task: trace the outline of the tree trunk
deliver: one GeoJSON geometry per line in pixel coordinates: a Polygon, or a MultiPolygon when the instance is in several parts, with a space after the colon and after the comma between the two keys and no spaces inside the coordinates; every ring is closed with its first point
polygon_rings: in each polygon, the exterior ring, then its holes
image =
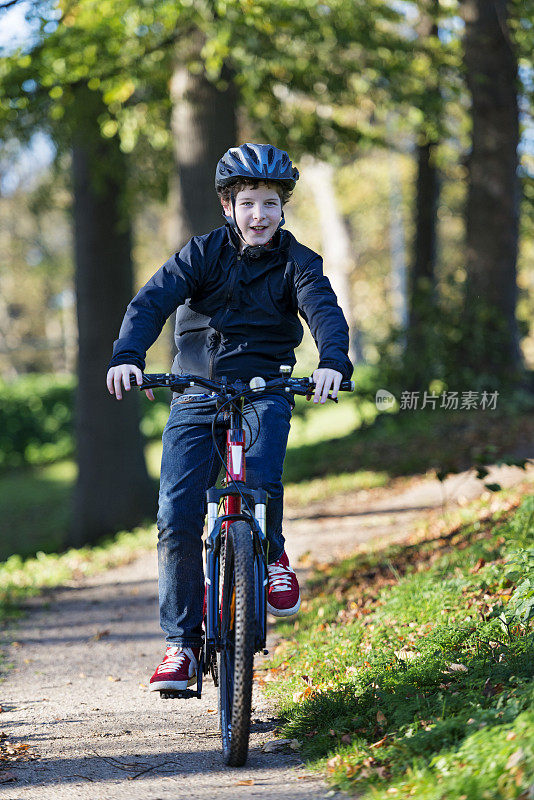
{"type": "Polygon", "coordinates": [[[517,87],[517,59],[508,29],[509,1],[505,0],[463,0],[463,12],[466,25],[464,51],[467,84],[471,94],[472,112],[472,146],[468,164],[469,180],[466,216],[467,272],[465,313],[473,328],[467,334],[466,352],[468,361],[476,372],[506,378],[522,369],[516,313],[517,290],[516,275],[520,188],[517,174],[519,131],[517,87]]]}
{"type": "Polygon", "coordinates": [[[318,210],[320,229],[321,229],[324,269],[338,298],[338,302],[343,311],[349,326],[350,336],[350,345],[349,356],[353,362],[363,362],[363,355],[353,312],[350,276],[355,266],[352,254],[350,238],[345,221],[339,210],[334,188],[334,170],[331,164],[310,158],[304,160],[302,172],[304,180],[309,184],[318,210]]]}
{"type": "Polygon", "coordinates": [[[391,278],[391,300],[394,322],[405,335],[408,322],[408,298],[406,274],[406,258],[405,235],[402,204],[402,192],[395,162],[390,154],[389,163],[390,167],[389,195],[390,213],[390,226],[391,278]]]}
{"type": "MultiPolygon", "coordinates": [[[[237,93],[230,70],[223,68],[221,79],[226,87],[219,88],[208,80],[204,72],[195,75],[181,62],[176,67],[171,80],[170,91],[173,110],[171,122],[175,168],[173,189],[176,206],[176,228],[173,234],[173,245],[177,250],[194,235],[203,234],[224,224],[221,205],[214,188],[215,172],[218,161],[228,148],[236,145],[237,133],[237,93]]],[[[194,42],[199,53],[202,41],[199,35],[194,42]]]]}
{"type": "MultiPolygon", "coordinates": [[[[193,235],[201,235],[224,224],[221,205],[215,191],[215,173],[217,162],[228,148],[235,146],[237,139],[237,92],[229,69],[223,68],[221,78],[224,85],[219,88],[209,81],[204,72],[198,74],[191,72],[184,62],[184,53],[180,52],[181,60],[176,64],[170,83],[170,94],[172,106],[171,127],[173,138],[174,168],[169,184],[170,223],[168,234],[169,250],[178,251],[193,235]]],[[[172,355],[175,351],[174,335],[175,319],[174,312],[166,323],[167,334],[172,355]]],[[[199,59],[203,40],[198,33],[192,40],[189,56],[196,55],[199,59]]]]}
{"type": "MultiPolygon", "coordinates": [[[[434,339],[436,315],[439,311],[436,305],[435,274],[437,251],[437,215],[440,189],[438,172],[435,161],[438,144],[436,137],[430,136],[424,127],[419,134],[416,150],[417,170],[415,212],[415,228],[408,291],[408,323],[406,335],[405,372],[406,387],[411,390],[427,388],[429,380],[436,375],[433,369],[439,350],[434,339]]],[[[439,116],[441,108],[441,92],[439,82],[439,70],[436,65],[428,76],[424,94],[421,99],[421,109],[431,109],[432,116],[425,116],[425,122],[435,122],[439,127],[439,116]]],[[[419,37],[423,40],[437,39],[439,35],[437,20],[439,5],[438,0],[427,0],[426,4],[421,6],[421,18],[417,27],[419,37]]]]}
{"type": "Polygon", "coordinates": [[[85,88],[79,91],[76,106],[76,128],[72,149],[77,312],[79,340],[78,363],[78,387],[76,399],[76,430],[79,473],[74,500],[74,519],[68,544],[75,546],[93,543],[103,536],[138,525],[155,512],[155,499],[144,461],[142,438],[139,429],[139,397],[134,390],[119,403],[109,395],[105,382],[106,368],[125,308],[133,295],[130,224],[125,205],[126,163],[117,138],[103,139],[97,120],[103,109],[101,97],[85,88]]]}
{"type": "Polygon", "coordinates": [[[409,325],[418,325],[419,317],[417,302],[419,291],[432,301],[435,279],[437,215],[437,211],[439,196],[439,184],[438,173],[434,163],[434,159],[437,143],[426,141],[417,147],[416,213],[416,227],[414,241],[413,264],[410,278],[409,311],[409,325]]]}

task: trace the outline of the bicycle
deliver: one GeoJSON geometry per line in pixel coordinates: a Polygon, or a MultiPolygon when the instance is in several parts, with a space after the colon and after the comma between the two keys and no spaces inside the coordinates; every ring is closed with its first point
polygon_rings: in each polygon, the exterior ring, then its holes
{"type": "MultiPolygon", "coordinates": [[[[201,697],[203,676],[211,674],[218,691],[219,718],[224,762],[230,766],[243,766],[248,755],[253,678],[253,661],[255,652],[266,652],[268,570],[268,542],[266,535],[267,492],[261,489],[252,489],[246,485],[246,452],[243,410],[245,400],[252,400],[260,394],[275,390],[301,395],[311,395],[315,387],[311,378],[291,378],[291,367],[280,366],[281,377],[266,382],[263,378],[253,378],[248,385],[239,380],[229,385],[224,378],[217,381],[193,375],[145,374],[139,390],[163,387],[179,392],[190,386],[203,386],[217,399],[217,410],[212,423],[212,436],[217,454],[225,471],[223,488],[212,487],[207,490],[207,534],[205,540],[205,583],[203,633],[198,663],[196,688],[177,691],[159,691],[164,699],[201,697]],[[227,429],[225,457],[219,450],[216,439],[215,426],[219,416],[223,414],[227,429]],[[219,513],[220,503],[224,503],[223,514],[219,513]]],[[[354,382],[346,380],[341,383],[340,390],[354,391],[354,382]]]]}

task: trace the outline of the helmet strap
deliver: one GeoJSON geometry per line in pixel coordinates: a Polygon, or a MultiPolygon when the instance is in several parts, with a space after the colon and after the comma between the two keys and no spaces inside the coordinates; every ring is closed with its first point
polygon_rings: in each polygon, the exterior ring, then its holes
{"type": "Polygon", "coordinates": [[[248,246],[247,242],[246,242],[242,233],[237,223],[236,218],[236,197],[234,193],[233,188],[230,195],[231,199],[232,215],[233,223],[238,234],[243,243],[248,246]]]}

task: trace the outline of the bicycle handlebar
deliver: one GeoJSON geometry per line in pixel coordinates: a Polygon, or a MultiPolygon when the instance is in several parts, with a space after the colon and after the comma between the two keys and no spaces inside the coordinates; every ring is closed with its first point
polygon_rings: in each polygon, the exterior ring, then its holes
{"type": "MultiPolygon", "coordinates": [[[[244,394],[257,394],[274,389],[282,389],[290,393],[306,396],[312,393],[316,387],[312,377],[296,378],[283,376],[267,381],[261,380],[263,385],[250,385],[257,379],[253,379],[248,385],[239,379],[233,383],[226,383],[226,381],[215,381],[199,376],[188,374],[179,375],[171,373],[160,373],[158,374],[143,374],[143,382],[138,388],[142,390],[163,387],[179,392],[188,387],[196,385],[202,386],[214,394],[234,397],[244,394]]],[[[355,385],[353,380],[341,380],[339,391],[354,391],[355,385]]],[[[135,373],[131,373],[132,384],[137,386],[135,373]]]]}

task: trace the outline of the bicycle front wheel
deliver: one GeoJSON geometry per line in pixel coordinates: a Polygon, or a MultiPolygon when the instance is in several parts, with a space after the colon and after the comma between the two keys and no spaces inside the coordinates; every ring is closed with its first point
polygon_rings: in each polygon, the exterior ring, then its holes
{"type": "Polygon", "coordinates": [[[219,707],[223,755],[226,764],[230,766],[243,766],[248,754],[253,677],[253,664],[255,636],[254,569],[252,535],[250,525],[244,521],[236,521],[229,526],[221,569],[221,650],[219,654],[219,707]]]}

